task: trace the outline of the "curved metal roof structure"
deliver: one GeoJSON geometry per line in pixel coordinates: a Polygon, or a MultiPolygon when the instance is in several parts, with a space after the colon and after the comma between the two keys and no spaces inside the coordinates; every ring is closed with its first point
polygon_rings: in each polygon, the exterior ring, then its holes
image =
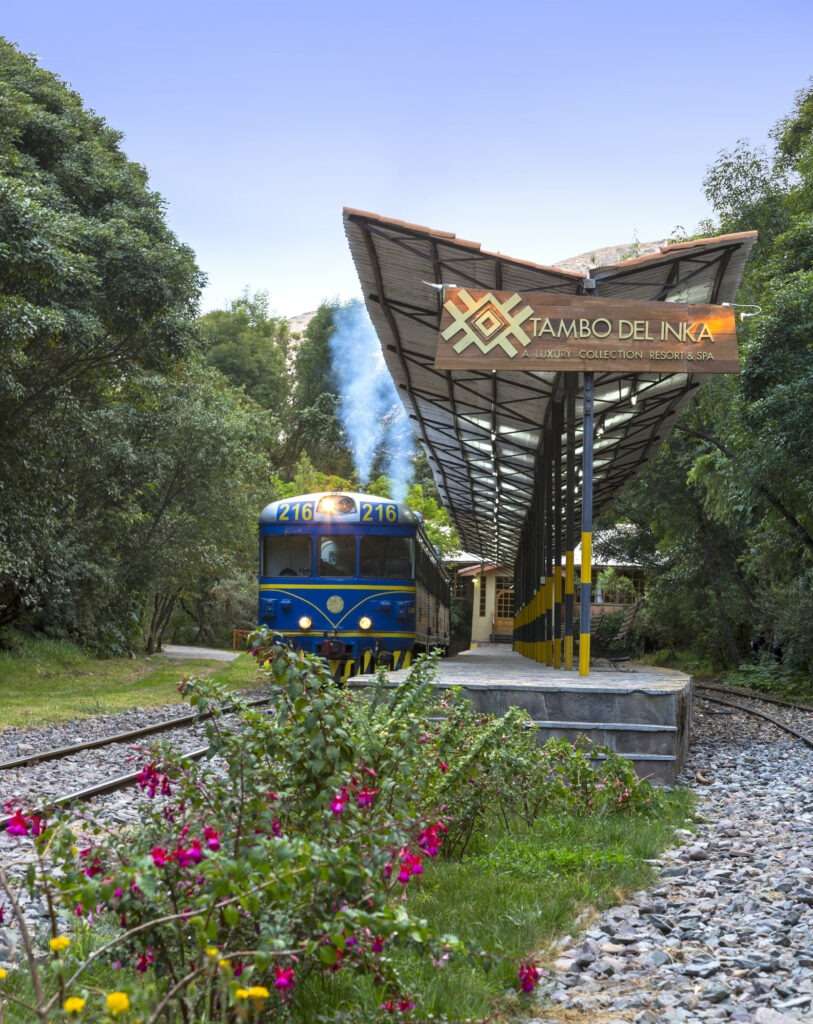
{"type": "MultiPolygon", "coordinates": [[[[345,229],[369,313],[378,333],[386,361],[425,449],[442,499],[457,526],[463,546],[503,565],[512,565],[534,487],[534,471],[549,403],[563,388],[563,373],[483,371],[444,371],[433,368],[443,300],[439,285],[471,286],[482,289],[580,294],[587,275],[482,250],[479,243],[458,239],[456,235],[354,209],[344,209],[345,229]]],[[[594,444],[595,512],[599,512],[626,481],[633,476],[667,432],[678,409],[699,382],[692,374],[634,374],[595,372],[595,406],[597,434],[594,444]]],[[[743,232],[667,245],[656,252],[589,270],[601,297],[699,303],[733,302],[756,232],[743,232]]],[[[577,402],[577,446],[580,438],[581,405],[577,402]]]]}

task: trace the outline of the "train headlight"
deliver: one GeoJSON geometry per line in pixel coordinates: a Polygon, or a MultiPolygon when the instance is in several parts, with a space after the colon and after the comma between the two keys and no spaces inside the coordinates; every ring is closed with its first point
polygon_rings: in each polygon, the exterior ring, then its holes
{"type": "Polygon", "coordinates": [[[312,625],[312,620],[308,615],[304,615],[299,618],[298,623],[300,630],[309,630],[312,625]]]}
{"type": "Polygon", "coordinates": [[[373,624],[372,619],[368,616],[363,616],[359,619],[358,624],[359,628],[364,631],[367,631],[371,629],[373,624]]]}

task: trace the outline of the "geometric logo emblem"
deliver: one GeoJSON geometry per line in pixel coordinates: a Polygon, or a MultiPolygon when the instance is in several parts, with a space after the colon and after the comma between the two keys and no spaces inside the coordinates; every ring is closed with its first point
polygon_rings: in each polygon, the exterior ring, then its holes
{"type": "Polygon", "coordinates": [[[344,608],[344,601],[340,595],[331,595],[327,601],[327,610],[335,614],[341,612],[344,608]]]}
{"type": "Polygon", "coordinates": [[[458,332],[463,334],[453,345],[455,352],[461,352],[473,344],[485,355],[498,346],[510,357],[514,357],[518,352],[512,341],[524,346],[530,344],[531,339],[521,326],[534,310],[528,305],[515,312],[515,308],[523,299],[516,293],[502,303],[489,293],[475,300],[466,289],[460,288],[455,294],[465,305],[467,309],[461,310],[455,301],[449,300],[443,305],[452,318],[452,323],[440,334],[445,341],[450,341],[458,332]]]}

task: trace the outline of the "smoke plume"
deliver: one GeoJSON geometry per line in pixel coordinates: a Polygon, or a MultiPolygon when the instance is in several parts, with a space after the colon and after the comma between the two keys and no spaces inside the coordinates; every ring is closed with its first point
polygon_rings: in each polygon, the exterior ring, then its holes
{"type": "Polygon", "coordinates": [[[375,456],[381,451],[384,458],[384,471],[392,482],[392,499],[403,502],[411,478],[414,453],[414,439],[410,423],[386,366],[375,331],[364,306],[359,300],[353,300],[335,309],[334,330],[330,342],[334,374],[339,387],[339,414],[350,444],[356,472],[362,487],[368,485],[375,456]]]}

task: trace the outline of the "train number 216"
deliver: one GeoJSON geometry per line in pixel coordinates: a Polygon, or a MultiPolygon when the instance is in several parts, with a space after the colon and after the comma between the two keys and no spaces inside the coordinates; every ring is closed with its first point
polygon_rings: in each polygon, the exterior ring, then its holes
{"type": "Polygon", "coordinates": [[[375,504],[367,502],[361,502],[361,521],[365,522],[396,523],[398,518],[397,506],[393,504],[375,504]]]}
{"type": "Polygon", "coordinates": [[[293,502],[289,503],[285,502],[278,506],[277,521],[312,521],[314,514],[314,507],[312,502],[293,502]]]}

